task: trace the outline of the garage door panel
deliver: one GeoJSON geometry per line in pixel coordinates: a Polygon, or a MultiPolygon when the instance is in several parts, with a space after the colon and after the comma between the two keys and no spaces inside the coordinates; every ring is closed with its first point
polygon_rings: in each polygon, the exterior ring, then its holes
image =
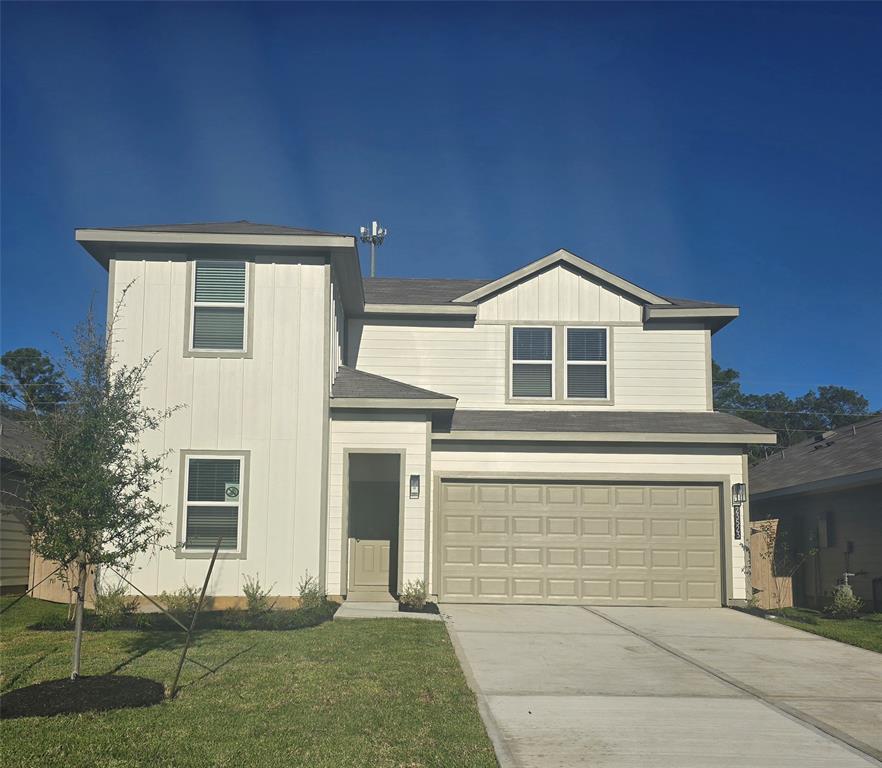
{"type": "Polygon", "coordinates": [[[465,481],[442,484],[440,515],[440,599],[463,602],[560,602],[630,604],[720,605],[721,582],[719,489],[714,486],[465,481]]]}

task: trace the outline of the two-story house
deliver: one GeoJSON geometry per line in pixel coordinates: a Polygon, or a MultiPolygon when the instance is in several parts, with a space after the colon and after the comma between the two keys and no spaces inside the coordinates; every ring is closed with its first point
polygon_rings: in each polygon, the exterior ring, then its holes
{"type": "Polygon", "coordinates": [[[218,537],[223,541],[210,590],[221,603],[241,597],[244,576],[256,575],[279,596],[295,598],[305,572],[318,577],[329,594],[351,599],[390,599],[405,583],[421,579],[440,601],[718,606],[748,595],[741,534],[743,510],[733,503],[733,487],[747,482],[746,446],[774,442],[774,433],[712,409],[711,336],[738,315],[737,307],[663,297],[561,249],[495,280],[362,278],[354,236],[243,222],[77,230],[76,238],[109,272],[108,304],[113,307],[128,288],[112,341],[112,353],[125,364],[155,353],[143,399],[156,408],[185,404],[144,446],[153,452],[172,451],[160,501],[167,507],[170,546],[139,559],[132,579],[149,595],[200,582],[218,537]]]}

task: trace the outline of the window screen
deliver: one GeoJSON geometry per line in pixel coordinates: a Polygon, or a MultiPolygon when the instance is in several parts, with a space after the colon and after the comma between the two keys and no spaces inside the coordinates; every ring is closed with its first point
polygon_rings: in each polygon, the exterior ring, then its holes
{"type": "Polygon", "coordinates": [[[539,327],[535,328],[512,328],[512,397],[551,398],[553,391],[553,352],[552,329],[539,327]]]}
{"type": "Polygon", "coordinates": [[[195,282],[193,298],[192,349],[245,350],[246,288],[246,264],[242,262],[218,262],[198,261],[195,265],[195,282]]]}
{"type": "Polygon", "coordinates": [[[608,399],[608,371],[607,330],[603,328],[567,328],[567,359],[566,382],[567,398],[573,398],[608,399]]]}
{"type": "Polygon", "coordinates": [[[185,547],[189,549],[213,549],[219,537],[221,538],[220,550],[237,550],[242,501],[241,474],[242,458],[188,458],[185,547]]]}

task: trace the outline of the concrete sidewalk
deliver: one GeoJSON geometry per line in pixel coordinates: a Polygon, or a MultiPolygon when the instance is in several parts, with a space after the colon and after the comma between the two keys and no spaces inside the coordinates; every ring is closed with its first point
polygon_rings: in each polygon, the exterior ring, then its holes
{"type": "Polygon", "coordinates": [[[878,764],[882,751],[882,655],[857,649],[727,609],[607,608],[445,605],[441,609],[504,768],[508,766],[586,766],[698,768],[734,767],[806,768],[847,768],[878,764]]]}

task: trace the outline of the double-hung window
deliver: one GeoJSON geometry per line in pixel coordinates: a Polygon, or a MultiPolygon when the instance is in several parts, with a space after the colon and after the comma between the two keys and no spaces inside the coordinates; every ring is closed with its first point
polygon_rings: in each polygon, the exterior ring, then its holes
{"type": "Polygon", "coordinates": [[[220,551],[241,551],[244,496],[244,456],[205,456],[187,455],[186,459],[185,480],[184,551],[213,550],[220,538],[220,551]]]}
{"type": "Polygon", "coordinates": [[[196,261],[194,268],[190,350],[225,351],[246,351],[247,295],[248,270],[245,262],[231,261],[196,261]]]}
{"type": "Polygon", "coordinates": [[[567,327],[566,332],[566,397],[584,399],[607,399],[609,395],[608,373],[609,365],[607,328],[579,327],[567,327]]]}
{"type": "Polygon", "coordinates": [[[513,327],[511,341],[511,398],[552,398],[554,386],[554,352],[553,331],[552,327],[513,327]]]}

